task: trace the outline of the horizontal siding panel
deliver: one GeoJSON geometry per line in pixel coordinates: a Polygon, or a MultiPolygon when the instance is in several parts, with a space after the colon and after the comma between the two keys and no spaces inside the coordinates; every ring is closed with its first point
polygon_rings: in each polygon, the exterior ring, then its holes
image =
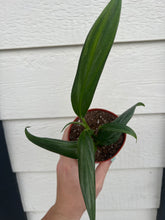
{"type": "MultiPolygon", "coordinates": [[[[140,169],[118,170],[110,170],[107,175],[104,185],[103,189],[97,200],[97,210],[108,210],[139,209],[143,209],[158,208],[159,206],[161,186],[162,170],[161,168],[157,169],[140,169]]],[[[22,199],[24,210],[28,212],[43,211],[47,211],[50,206],[54,204],[56,196],[56,173],[54,172],[45,173],[39,172],[41,173],[17,173],[17,177],[22,199]]]]}
{"type": "MultiPolygon", "coordinates": [[[[30,131],[36,135],[45,137],[58,138],[60,139],[62,135],[61,130],[64,126],[68,122],[73,120],[73,118],[68,119],[55,119],[33,120],[24,120],[4,121],[3,123],[5,130],[6,137],[10,158],[12,163],[12,167],[15,172],[51,171],[55,171],[57,163],[59,156],[56,154],[45,150],[33,144],[25,137],[24,130],[25,126],[32,126],[30,131]]],[[[138,136],[138,140],[136,144],[135,139],[130,136],[127,136],[127,140],[125,145],[120,152],[112,166],[113,169],[136,168],[159,167],[165,167],[165,138],[164,134],[165,128],[165,119],[164,115],[135,115],[129,124],[136,132],[138,136]]]]}
{"type": "MultiPolygon", "coordinates": [[[[14,4],[9,0],[5,1],[1,0],[0,15],[1,25],[1,32],[0,49],[13,48],[36,47],[62,45],[67,45],[82,44],[90,28],[97,17],[102,10],[109,1],[107,0],[101,0],[97,1],[93,0],[90,1],[86,0],[71,1],[49,0],[37,0],[35,1],[31,0],[27,1],[15,0],[14,4]]],[[[165,39],[165,33],[164,24],[165,18],[164,9],[164,0],[154,1],[156,0],[141,0],[140,2],[136,0],[131,1],[127,0],[124,0],[119,30],[117,36],[116,41],[131,41],[165,39]]]]}
{"type": "MultiPolygon", "coordinates": [[[[7,51],[2,53],[0,58],[1,68],[0,99],[1,119],[44,118],[74,116],[70,101],[70,92],[75,75],[79,56],[82,47],[77,47],[72,47],[30,50],[7,51]]],[[[92,107],[102,107],[120,113],[136,102],[141,101],[147,104],[145,108],[140,107],[137,112],[142,113],[160,113],[165,112],[165,65],[164,61],[165,47],[165,42],[146,42],[144,43],[133,43],[114,45],[111,55],[108,59],[106,65],[93,101],[92,107]]]]}
{"type": "MultiPolygon", "coordinates": [[[[132,220],[156,220],[156,216],[157,210],[155,209],[150,209],[146,210],[126,210],[102,211],[96,211],[96,220],[132,220]]],[[[45,214],[45,212],[28,212],[27,214],[28,220],[38,220],[42,218],[45,214]]],[[[85,213],[81,219],[82,220],[89,220],[89,216],[88,218],[86,211],[85,213]]]]}

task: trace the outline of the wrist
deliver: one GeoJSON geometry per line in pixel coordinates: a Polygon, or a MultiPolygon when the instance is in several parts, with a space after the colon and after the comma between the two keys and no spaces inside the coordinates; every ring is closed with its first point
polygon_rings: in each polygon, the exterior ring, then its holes
{"type": "Polygon", "coordinates": [[[60,209],[55,205],[53,205],[42,219],[43,220],[72,220],[70,219],[75,220],[79,220],[81,219],[77,217],[73,217],[71,214],[70,212],[70,214],[64,211],[66,210],[63,210],[63,211],[60,209]]]}
{"type": "Polygon", "coordinates": [[[83,210],[80,206],[79,208],[75,208],[71,206],[70,207],[70,203],[64,204],[65,203],[61,204],[56,203],[53,207],[54,211],[55,214],[61,217],[62,218],[57,219],[60,220],[58,219],[63,220],[80,220],[80,219],[82,215],[85,210],[83,210]]]}

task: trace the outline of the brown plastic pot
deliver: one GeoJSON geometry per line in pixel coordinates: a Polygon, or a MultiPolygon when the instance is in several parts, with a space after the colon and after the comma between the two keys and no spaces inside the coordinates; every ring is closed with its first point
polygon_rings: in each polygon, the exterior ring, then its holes
{"type": "MultiPolygon", "coordinates": [[[[124,145],[126,140],[126,135],[124,132],[124,138],[121,146],[118,151],[117,151],[115,155],[112,156],[114,157],[110,157],[110,158],[103,161],[101,161],[98,163],[103,162],[104,162],[110,159],[113,161],[113,160],[120,151],[124,145]]],[[[117,119],[118,116],[114,113],[110,111],[104,109],[96,108],[92,108],[94,109],[89,109],[88,112],[91,111],[97,110],[100,111],[106,112],[116,117],[117,119]]],[[[68,137],[69,142],[70,140],[70,132],[73,125],[72,123],[69,128],[68,137]]],[[[78,120],[79,117],[76,117],[74,121],[74,122],[78,120]]]]}

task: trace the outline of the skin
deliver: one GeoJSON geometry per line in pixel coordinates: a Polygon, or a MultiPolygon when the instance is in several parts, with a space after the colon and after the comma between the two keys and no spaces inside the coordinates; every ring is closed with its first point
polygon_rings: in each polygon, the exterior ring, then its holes
{"type": "MultiPolygon", "coordinates": [[[[43,220],[79,220],[86,209],[82,194],[80,187],[78,173],[78,160],[69,158],[62,156],[61,155],[57,165],[57,194],[56,203],[53,205],[42,219],[43,220]]],[[[103,186],[104,180],[110,166],[111,162],[110,160],[107,161],[99,164],[96,169],[96,175],[95,173],[96,179],[96,197],[99,194],[103,186]]],[[[64,131],[63,140],[67,140],[69,127],[64,131]]]]}

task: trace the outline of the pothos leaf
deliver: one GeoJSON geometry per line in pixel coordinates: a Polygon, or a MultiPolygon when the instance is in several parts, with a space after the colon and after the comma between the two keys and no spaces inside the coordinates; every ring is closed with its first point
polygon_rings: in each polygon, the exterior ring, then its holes
{"type": "Polygon", "coordinates": [[[71,97],[72,105],[74,111],[80,118],[84,117],[91,103],[100,77],[110,50],[114,41],[119,21],[121,6],[121,0],[111,0],[109,4],[105,8],[95,22],[88,35],[83,48],[80,58],[76,76],[74,82],[72,89],[71,97]]]}
{"type": "Polygon", "coordinates": [[[95,220],[95,202],[96,198],[95,185],[95,148],[93,140],[90,135],[90,134],[87,130],[83,130],[81,134],[80,135],[78,142],[78,161],[79,177],[81,189],[86,207],[90,218],[90,220],[95,220]]]}
{"type": "Polygon", "coordinates": [[[126,133],[132,136],[137,139],[136,133],[129,127],[123,124],[112,122],[111,123],[103,124],[105,125],[101,126],[96,137],[96,141],[98,145],[109,145],[116,142],[119,138],[121,134],[122,133],[126,133]]]}
{"type": "Polygon", "coordinates": [[[26,127],[25,130],[26,137],[33,143],[45,149],[62,155],[65,156],[76,159],[78,158],[77,147],[78,146],[77,142],[69,141],[65,141],[56,139],[40,137],[35,136],[30,133],[27,129],[29,127],[26,127]]]}
{"type": "Polygon", "coordinates": [[[127,133],[137,138],[135,132],[130,128],[125,125],[128,123],[128,122],[132,117],[137,106],[144,106],[144,104],[140,102],[130,108],[113,121],[113,122],[100,126],[99,131],[95,139],[98,144],[102,146],[105,145],[109,145],[117,142],[119,138],[122,133],[127,133]]]}

